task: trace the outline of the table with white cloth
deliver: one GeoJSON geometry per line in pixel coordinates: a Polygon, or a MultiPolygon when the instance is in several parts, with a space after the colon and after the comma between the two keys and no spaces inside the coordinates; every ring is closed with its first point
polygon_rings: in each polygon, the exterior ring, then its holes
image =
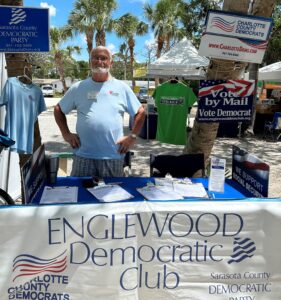
{"type": "MultiPolygon", "coordinates": [[[[206,299],[251,300],[281,300],[281,294],[281,206],[280,199],[256,198],[248,198],[229,184],[226,190],[238,193],[233,197],[225,198],[216,193],[215,198],[201,199],[186,199],[178,201],[146,201],[141,197],[124,202],[98,203],[92,195],[79,182],[78,203],[42,205],[35,204],[0,207],[0,222],[2,230],[0,237],[0,299],[40,299],[81,300],[104,299],[108,300],[129,299],[139,300],[146,299],[160,300],[171,299],[198,300],[206,299]]],[[[122,181],[121,185],[136,197],[135,188],[145,185],[152,178],[110,179],[106,182],[122,181]]],[[[59,178],[57,184],[77,185],[78,178],[59,178]]],[[[206,185],[206,181],[198,178],[198,181],[206,185]]]]}

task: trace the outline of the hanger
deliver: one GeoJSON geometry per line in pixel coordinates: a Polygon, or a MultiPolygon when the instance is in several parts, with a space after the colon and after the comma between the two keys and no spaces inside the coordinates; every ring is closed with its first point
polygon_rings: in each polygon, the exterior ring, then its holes
{"type": "Polygon", "coordinates": [[[169,83],[174,84],[178,83],[179,82],[177,77],[175,77],[171,79],[170,78],[169,83]]]}
{"type": "Polygon", "coordinates": [[[28,66],[24,66],[23,75],[21,75],[17,76],[18,80],[19,80],[23,83],[25,84],[29,84],[32,83],[31,75],[28,75],[31,74],[30,70],[28,66]],[[26,73],[30,73],[28,74],[26,73]]]}

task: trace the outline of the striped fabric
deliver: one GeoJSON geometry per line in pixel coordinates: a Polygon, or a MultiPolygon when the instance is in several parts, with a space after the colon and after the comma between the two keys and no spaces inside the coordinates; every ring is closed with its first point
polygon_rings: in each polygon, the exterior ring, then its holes
{"type": "Polygon", "coordinates": [[[73,156],[73,163],[72,167],[71,176],[78,177],[90,176],[107,177],[122,177],[123,175],[123,159],[93,159],[85,158],[77,156],[73,156]]]}

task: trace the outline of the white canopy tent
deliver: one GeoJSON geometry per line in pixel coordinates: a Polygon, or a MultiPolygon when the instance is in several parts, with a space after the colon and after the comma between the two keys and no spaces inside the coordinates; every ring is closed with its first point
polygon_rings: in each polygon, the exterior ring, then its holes
{"type": "Polygon", "coordinates": [[[197,80],[201,79],[205,79],[206,68],[209,64],[209,60],[205,57],[199,56],[197,50],[187,38],[184,38],[172,48],[153,63],[149,64],[148,69],[147,76],[152,77],[181,77],[181,78],[197,80]]]}
{"type": "Polygon", "coordinates": [[[279,62],[277,62],[270,65],[268,65],[259,69],[258,79],[261,80],[281,81],[281,61],[279,62]]]}

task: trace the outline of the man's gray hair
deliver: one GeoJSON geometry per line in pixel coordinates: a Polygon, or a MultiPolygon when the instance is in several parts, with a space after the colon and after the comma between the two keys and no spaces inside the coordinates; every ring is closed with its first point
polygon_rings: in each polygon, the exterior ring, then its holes
{"type": "Polygon", "coordinates": [[[91,50],[90,56],[92,59],[92,53],[96,51],[97,50],[101,50],[106,51],[109,55],[110,61],[112,61],[112,54],[111,52],[107,47],[103,46],[98,46],[96,47],[91,50]]]}

